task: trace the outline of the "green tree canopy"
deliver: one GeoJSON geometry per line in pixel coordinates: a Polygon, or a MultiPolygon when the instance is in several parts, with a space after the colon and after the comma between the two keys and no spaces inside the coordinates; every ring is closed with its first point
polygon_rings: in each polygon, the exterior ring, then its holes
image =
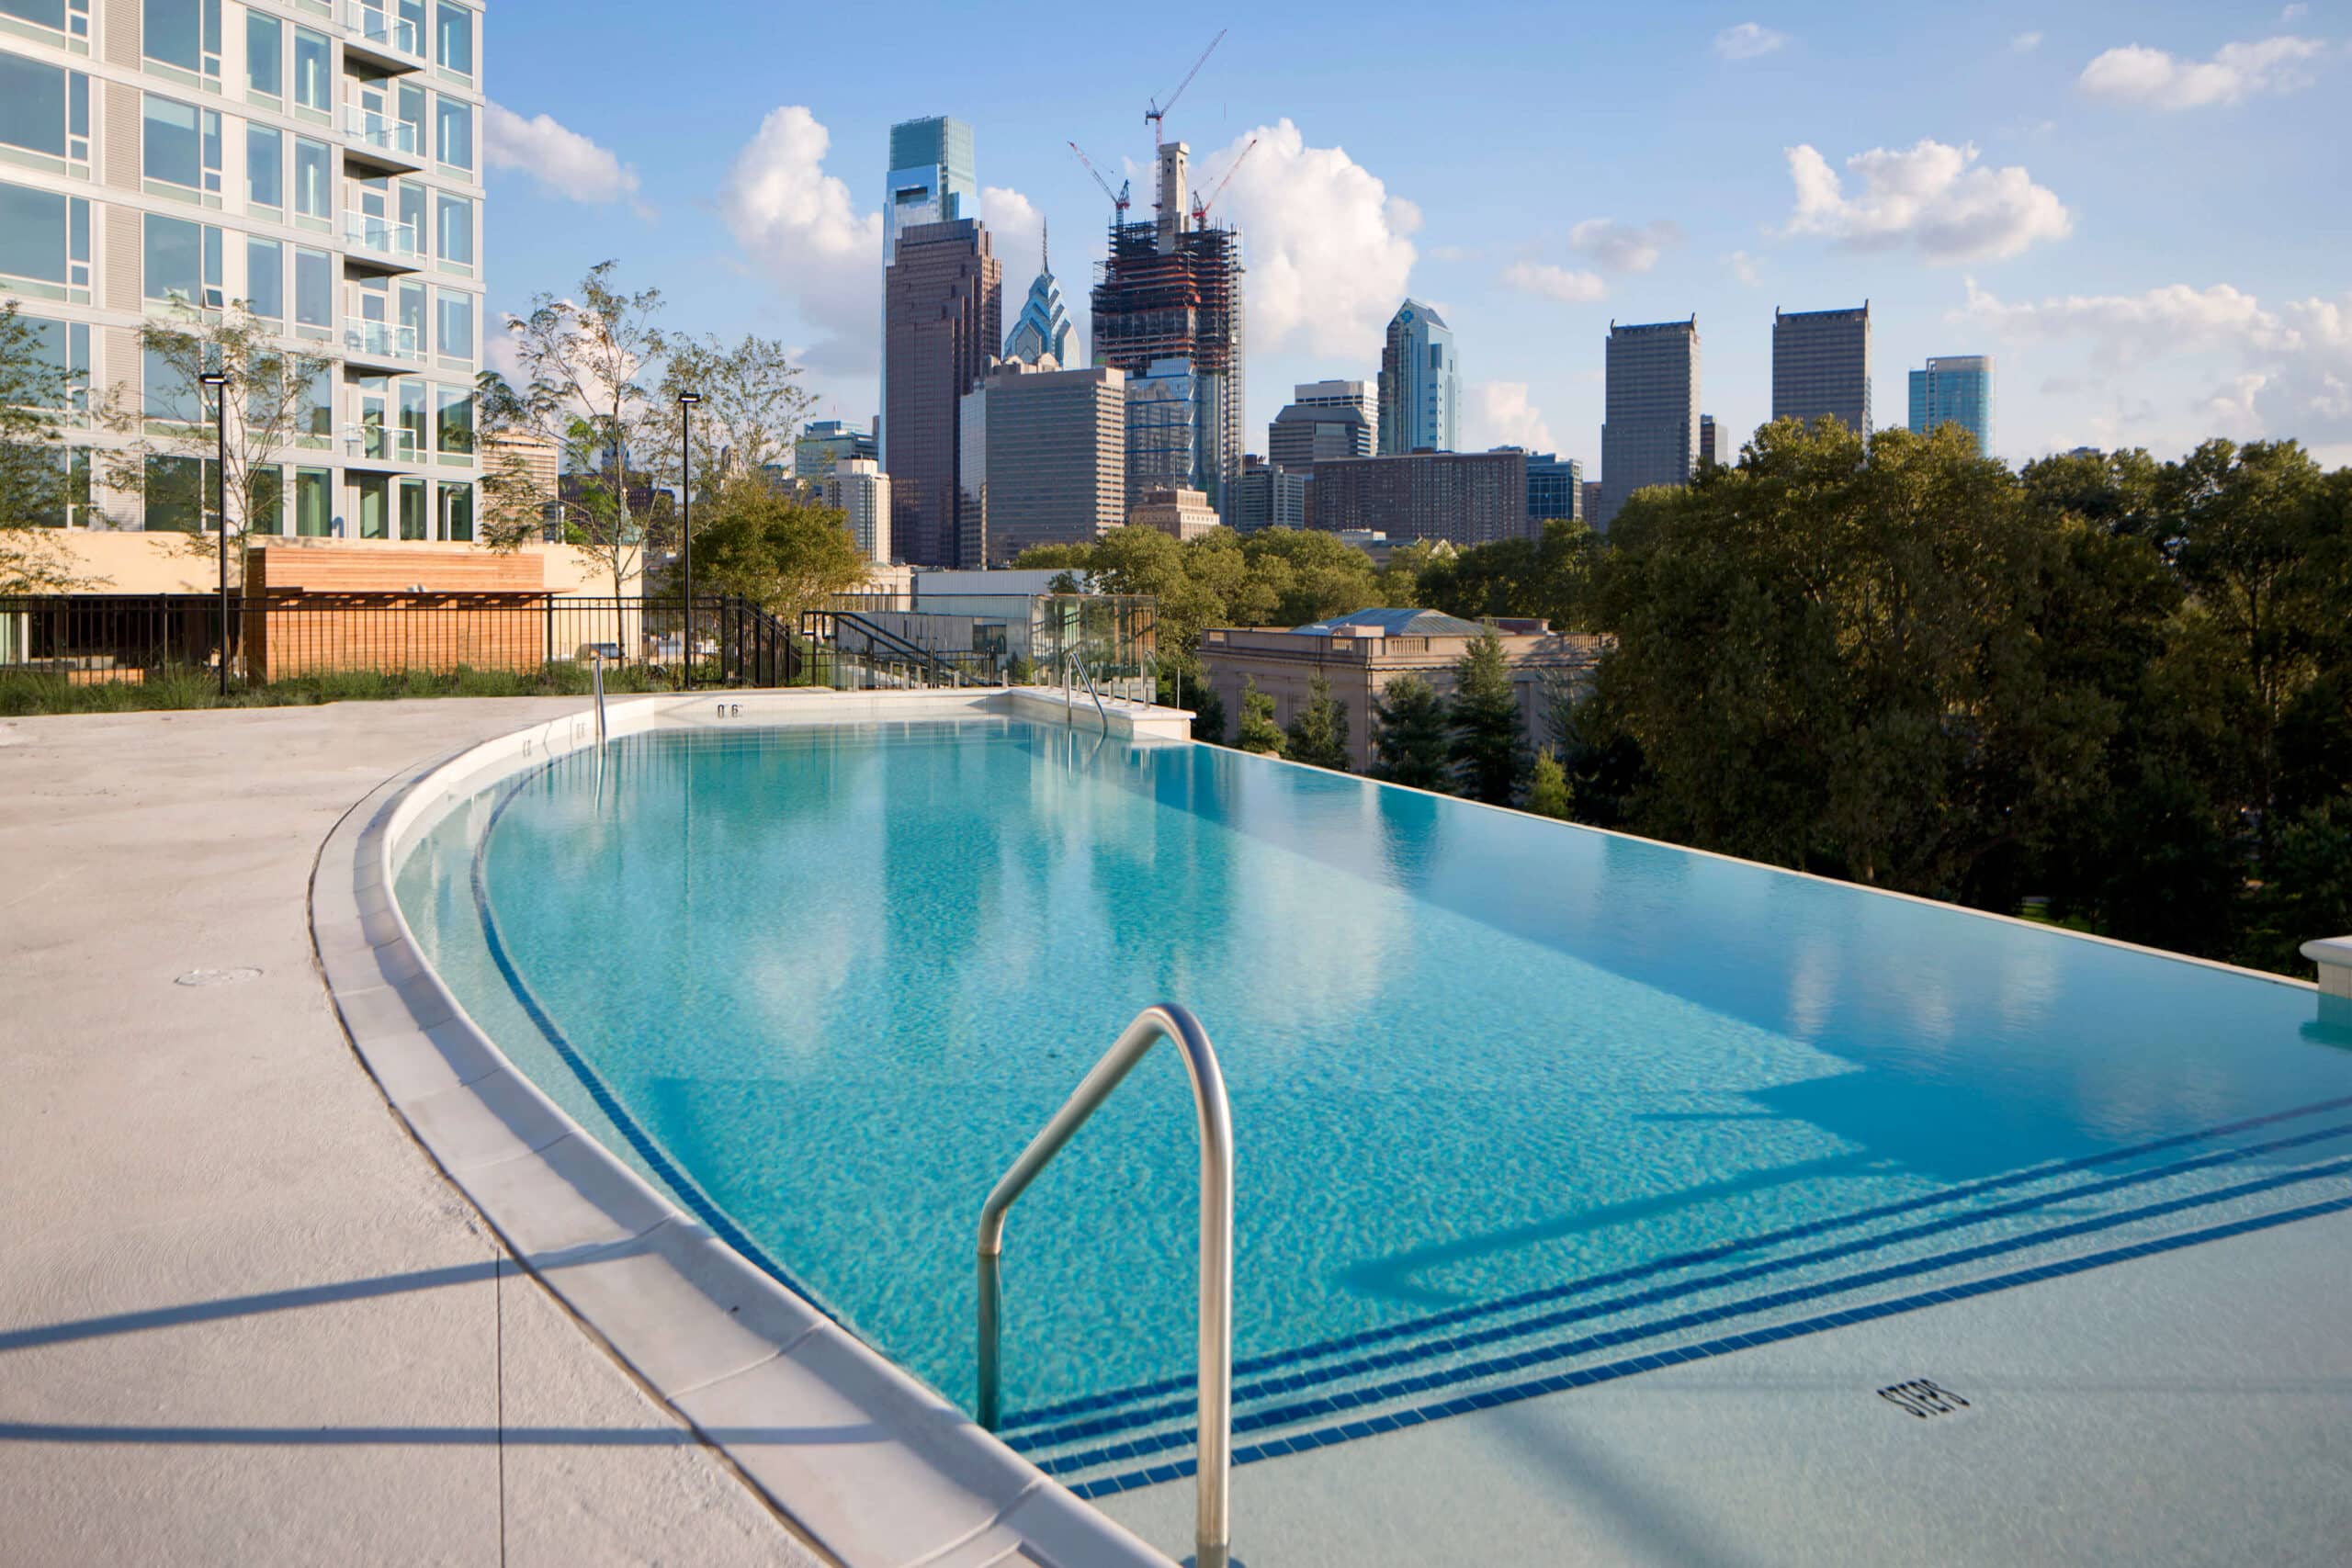
{"type": "Polygon", "coordinates": [[[1311,678],[1309,701],[1300,710],[1288,728],[1285,754],[1292,760],[1341,772],[1350,771],[1349,724],[1344,705],[1335,697],[1328,676],[1318,669],[1311,678]]]}
{"type": "Polygon", "coordinates": [[[737,475],[695,511],[693,549],[697,592],[736,593],[750,598],[790,624],[804,611],[858,583],[867,568],[848,533],[842,512],[814,503],[792,490],[775,487],[756,473],[737,475]]]}
{"type": "Polygon", "coordinates": [[[1474,640],[1457,665],[1454,694],[1450,710],[1450,760],[1459,793],[1490,804],[1510,805],[1516,799],[1527,760],[1521,705],[1499,637],[1490,630],[1474,640]]]}
{"type": "Polygon", "coordinates": [[[1278,756],[1283,756],[1286,737],[1275,719],[1274,703],[1271,694],[1258,691],[1253,681],[1245,676],[1241,705],[1241,715],[1235,743],[1241,750],[1278,756]]]}
{"type": "Polygon", "coordinates": [[[1449,706],[1423,677],[1408,673],[1392,678],[1374,704],[1374,777],[1424,790],[1448,791],[1452,784],[1449,706]]]}

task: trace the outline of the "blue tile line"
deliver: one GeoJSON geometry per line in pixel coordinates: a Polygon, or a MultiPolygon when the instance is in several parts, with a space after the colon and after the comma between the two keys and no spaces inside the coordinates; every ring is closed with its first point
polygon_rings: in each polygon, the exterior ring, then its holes
{"type": "MultiPolygon", "coordinates": [[[[1471,1320],[1513,1311],[1598,1289],[1958,1201],[1987,1192],[2042,1180],[2183,1145],[2352,1106],[2351,1095],[2070,1160],[2046,1164],[1849,1213],[1826,1217],[1485,1303],[1477,1303],[1261,1356],[1236,1359],[1235,1373],[1247,1375],[1471,1320]]],[[[1178,1377],[1043,1405],[1008,1416],[1000,1429],[1012,1432],[1062,1417],[1193,1389],[1190,1377],[1178,1377]]]]}
{"type": "MultiPolygon", "coordinates": [[[[1237,1404],[1457,1354],[1508,1339],[1527,1337],[1574,1323],[1670,1301],[2007,1217],[2352,1134],[2351,1122],[2259,1144],[2222,1149],[2189,1160],[2112,1178],[2105,1181],[2038,1194],[1982,1210],[1976,1210],[1701,1278],[1679,1281],[1353,1359],[1303,1369],[1237,1386],[1232,1398],[1237,1404]]],[[[1192,1407],[1188,1400],[1177,1400],[1026,1432],[1014,1444],[1025,1453],[1118,1430],[1129,1430],[1182,1416],[1192,1407]]]]}
{"type": "Polygon", "coordinates": [[[527,784],[551,770],[563,758],[556,758],[519,777],[496,804],[476,847],[471,868],[471,890],[490,956],[518,1003],[596,1105],[684,1206],[714,1234],[838,1325],[841,1320],[748,1235],[694,1183],[634,1117],[598,1072],[571,1043],[512,963],[501,937],[486,886],[486,855],[502,816],[527,784]]]}
{"type": "MultiPolygon", "coordinates": [[[[1790,1339],[1857,1322],[1894,1315],[2301,1221],[2352,1210],[2352,1197],[2344,1197],[2027,1269],[1893,1299],[1862,1309],[1829,1314],[1623,1360],[1459,1396],[1437,1404],[1390,1413],[1394,1429],[1634,1375],[1652,1368],[1709,1359],[1742,1348],[1790,1339]]],[[[1177,1477],[1195,1473],[1196,1461],[1188,1456],[1171,1465],[1064,1483],[1079,1497],[1090,1499],[1154,1483],[1171,1469],[1177,1477]]],[[[1327,1427],[1238,1448],[1231,1461],[1237,1466],[1345,1441],[1346,1427],[1327,1427]]]]}
{"type": "MultiPolygon", "coordinates": [[[[1939,1271],[1989,1258],[2324,1179],[2352,1175],[2351,1158],[2239,1185],[1950,1252],[1829,1280],[1492,1358],[1237,1416],[1232,1425],[1236,1434],[1283,1426],[1487,1378],[1529,1366],[1557,1361],[1632,1342],[1939,1271]]],[[[1107,1448],[1032,1461],[1051,1474],[1061,1475],[1098,1467],[1119,1457],[1107,1448]]],[[[1127,1446],[1139,1455],[1191,1445],[1194,1433],[1185,1429],[1134,1438],[1127,1446]]],[[[1882,1314],[1880,1305],[1844,1308],[1817,1321],[1855,1321],[1882,1314]]],[[[2075,1270],[2063,1261],[2023,1271],[2014,1279],[2044,1278],[2075,1270]]],[[[1729,1337],[1755,1344],[1786,1336],[1768,1326],[1729,1337]]],[[[1978,1293],[1967,1287],[1952,1286],[1942,1293],[1978,1293]]],[[[1647,1353],[1685,1360],[1678,1351],[1647,1353]]]]}

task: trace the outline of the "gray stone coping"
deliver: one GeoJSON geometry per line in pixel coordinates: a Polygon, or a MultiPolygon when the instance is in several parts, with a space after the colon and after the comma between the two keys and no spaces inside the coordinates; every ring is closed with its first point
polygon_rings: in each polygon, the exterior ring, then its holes
{"type": "MultiPolygon", "coordinates": [[[[594,718],[585,713],[523,728],[389,781],[346,815],[323,845],[311,885],[311,923],[318,961],[345,1032],[397,1115],[514,1254],[607,1348],[820,1548],[847,1565],[1168,1565],[1169,1560],[1057,1484],[963,1414],[756,1268],[599,1144],[505,1058],[430,968],[391,893],[401,854],[453,805],[505,773],[594,744],[594,718]]],[[[1006,693],[791,691],[639,698],[608,704],[608,733],[684,725],[867,722],[1003,713],[1006,693]]]]}

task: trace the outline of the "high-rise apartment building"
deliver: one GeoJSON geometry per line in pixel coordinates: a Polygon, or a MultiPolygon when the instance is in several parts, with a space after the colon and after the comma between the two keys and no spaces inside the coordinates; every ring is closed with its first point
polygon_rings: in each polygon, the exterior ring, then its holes
{"type": "MultiPolygon", "coordinates": [[[[232,530],[398,542],[475,539],[480,508],[473,380],[482,363],[481,9],[458,0],[306,5],[288,0],[0,0],[0,298],[18,300],[23,317],[94,397],[141,411],[149,433],[141,484],[118,490],[97,481],[69,510],[68,524],[163,532],[197,528],[211,507],[210,398],[141,347],[141,327],[243,302],[270,335],[325,362],[287,445],[254,460],[254,500],[230,493],[232,530]]],[[[73,474],[107,471],[92,451],[128,444],[85,415],[70,433],[73,474]]]]}
{"type": "Polygon", "coordinates": [[[1582,520],[1584,515],[1581,464],[1575,458],[1562,458],[1554,454],[1527,454],[1526,515],[1531,535],[1540,534],[1543,523],[1555,520],[1582,520]]]}
{"type": "Polygon", "coordinates": [[[1023,306],[1005,341],[1002,358],[1035,367],[1068,370],[1081,368],[1084,353],[1057,279],[1050,270],[1049,251],[1041,247],[1041,271],[1031,284],[1023,306]]]}
{"type": "Polygon", "coordinates": [[[1374,454],[1376,425],[1372,387],[1361,381],[1327,380],[1295,386],[1293,402],[1282,409],[1269,429],[1268,459],[1278,468],[1310,475],[1317,461],[1328,458],[1371,456],[1374,454]]]}
{"type": "Polygon", "coordinates": [[[922,567],[981,567],[981,539],[958,536],[959,401],[988,371],[1001,338],[1001,265],[991,251],[989,234],[976,218],[909,226],[898,235],[896,257],[885,272],[885,470],[891,478],[892,541],[904,560],[922,567]]]}
{"type": "Polygon", "coordinates": [[[1965,426],[1975,436],[1980,455],[1991,455],[1993,446],[1995,361],[1990,355],[1929,357],[1924,369],[1910,370],[1908,377],[1908,427],[1917,434],[1928,434],[1944,423],[1956,423],[1965,426]]]}
{"type": "Polygon", "coordinates": [[[1169,141],[1159,149],[1158,217],[1136,224],[1114,221],[1101,278],[1091,289],[1093,362],[1125,371],[1129,378],[1128,480],[1131,502],[1153,486],[1197,489],[1225,515],[1243,457],[1244,315],[1240,233],[1226,226],[1194,227],[1185,194],[1187,144],[1169,141]]]}
{"type": "Polygon", "coordinates": [[[1515,447],[1477,454],[1432,452],[1329,460],[1319,465],[1310,489],[1311,526],[1320,531],[1363,530],[1385,534],[1392,543],[1441,538],[1462,547],[1529,536],[1527,453],[1515,447]]]}
{"type": "Polygon", "coordinates": [[[1385,456],[1423,450],[1452,451],[1458,446],[1462,393],[1460,371],[1453,331],[1437,312],[1425,304],[1408,298],[1392,318],[1385,332],[1378,380],[1377,451],[1385,456]]]}
{"type": "Polygon", "coordinates": [[[1702,414],[1701,420],[1701,436],[1699,447],[1699,461],[1702,466],[1725,463],[1724,449],[1720,427],[1713,415],[1702,414]]]}
{"type": "Polygon", "coordinates": [[[1701,428],[1701,342],[1693,316],[1690,321],[1622,326],[1612,321],[1607,345],[1600,504],[1592,525],[1604,532],[1635,490],[1657,485],[1686,486],[1696,466],[1701,428]]]}
{"type": "Polygon", "coordinates": [[[827,480],[836,472],[836,465],[842,460],[859,458],[878,459],[879,456],[873,434],[853,423],[836,419],[811,422],[803,427],[795,441],[795,474],[818,482],[827,480]]]}
{"type": "Polygon", "coordinates": [[[961,399],[958,532],[975,566],[1002,566],[1034,545],[1090,544],[1125,521],[1128,500],[1125,462],[1125,374],[1114,368],[1036,369],[1011,359],[984,378],[961,399]]]}
{"type": "Polygon", "coordinates": [[[1238,532],[1252,532],[1270,527],[1301,529],[1307,526],[1308,478],[1306,474],[1294,472],[1256,454],[1247,454],[1237,485],[1238,497],[1233,525],[1238,532]]]}
{"type": "Polygon", "coordinates": [[[872,457],[841,458],[820,484],[823,502],[844,512],[845,526],[858,550],[870,562],[888,565],[892,559],[890,480],[872,457]]]}
{"type": "Polygon", "coordinates": [[[1776,310],[1773,331],[1773,418],[1807,422],[1826,416],[1838,417],[1848,428],[1867,437],[1872,431],[1870,369],[1871,318],[1867,300],[1861,307],[1798,312],[1776,310]]]}

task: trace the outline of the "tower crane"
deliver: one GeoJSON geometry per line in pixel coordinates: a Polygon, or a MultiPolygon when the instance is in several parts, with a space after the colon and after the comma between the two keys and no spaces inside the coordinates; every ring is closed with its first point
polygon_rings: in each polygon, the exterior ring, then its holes
{"type": "Polygon", "coordinates": [[[1123,226],[1126,220],[1126,213],[1130,204],[1131,181],[1124,180],[1120,188],[1114,193],[1109,186],[1106,177],[1098,170],[1092,162],[1074,141],[1068,141],[1068,145],[1114,207],[1114,223],[1123,226]]]}
{"type": "Polygon", "coordinates": [[[1155,99],[1149,101],[1145,118],[1153,130],[1156,152],[1161,143],[1162,121],[1165,114],[1190,84],[1210,54],[1226,35],[1227,29],[1220,29],[1163,104],[1155,99]]]}
{"type": "Polygon", "coordinates": [[[1222,194],[1227,185],[1258,143],[1259,138],[1253,138],[1236,157],[1206,196],[1196,199],[1192,210],[1194,228],[1205,228],[1209,209],[1222,194]]]}

